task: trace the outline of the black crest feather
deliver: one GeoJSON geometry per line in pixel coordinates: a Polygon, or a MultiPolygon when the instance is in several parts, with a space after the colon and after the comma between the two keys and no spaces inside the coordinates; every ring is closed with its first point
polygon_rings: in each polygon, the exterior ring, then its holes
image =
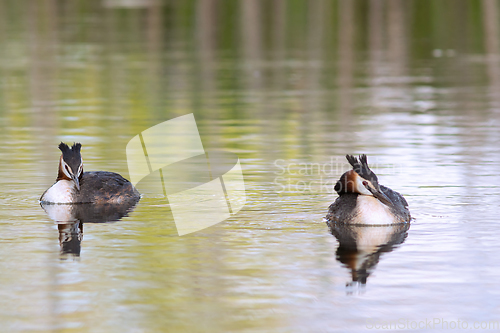
{"type": "Polygon", "coordinates": [[[76,172],[81,163],[81,154],[80,152],[81,148],[81,144],[79,143],[74,143],[72,147],[70,147],[66,144],[62,142],[58,146],[62,153],[63,159],[71,168],[74,173],[76,174],[76,172]]]}
{"type": "Polygon", "coordinates": [[[378,180],[377,177],[370,169],[368,165],[367,158],[368,157],[364,154],[363,154],[359,156],[359,160],[355,157],[352,155],[346,155],[346,158],[353,168],[354,171],[359,174],[362,178],[373,181],[378,184],[378,180]]]}
{"type": "Polygon", "coordinates": [[[346,155],[346,158],[351,165],[355,171],[359,173],[360,169],[361,171],[361,166],[357,158],[352,155],[346,155]]]}
{"type": "Polygon", "coordinates": [[[70,152],[77,153],[77,154],[80,153],[81,148],[81,144],[79,143],[74,143],[72,147],[71,148],[66,144],[62,142],[58,145],[59,148],[63,154],[70,152]]]}
{"type": "Polygon", "coordinates": [[[63,154],[68,151],[70,150],[70,149],[67,144],[66,144],[62,142],[61,142],[58,147],[61,151],[63,154]]]}

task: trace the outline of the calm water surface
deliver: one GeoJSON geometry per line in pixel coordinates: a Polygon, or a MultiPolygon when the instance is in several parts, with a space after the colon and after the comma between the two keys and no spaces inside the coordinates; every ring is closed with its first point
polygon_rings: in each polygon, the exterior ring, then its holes
{"type": "Polygon", "coordinates": [[[418,5],[427,1],[401,1],[233,2],[188,1],[180,3],[131,1],[76,2],[79,6],[52,1],[40,2],[33,11],[16,2],[7,1],[1,18],[0,101],[0,329],[6,332],[292,332],[369,331],[390,326],[391,330],[436,331],[456,327],[499,329],[500,313],[498,218],[500,190],[498,167],[500,160],[500,100],[499,3],[494,1],[441,3],[433,7],[418,5]],[[85,170],[110,170],[128,176],[125,147],[129,140],[140,132],[165,120],[194,112],[205,148],[223,149],[237,154],[242,164],[247,194],[246,205],[236,216],[203,231],[179,237],[168,205],[161,197],[145,194],[135,210],[115,223],[84,223],[80,255],[61,254],[58,226],[39,205],[38,198],[56,177],[60,141],[82,143],[85,170]],[[408,228],[362,228],[355,231],[363,250],[357,256],[338,248],[349,241],[331,234],[323,218],[336,197],[331,186],[348,167],[344,154],[366,154],[381,183],[405,195],[414,218],[408,228]],[[443,18],[430,29],[426,28],[429,16],[443,18]]]}

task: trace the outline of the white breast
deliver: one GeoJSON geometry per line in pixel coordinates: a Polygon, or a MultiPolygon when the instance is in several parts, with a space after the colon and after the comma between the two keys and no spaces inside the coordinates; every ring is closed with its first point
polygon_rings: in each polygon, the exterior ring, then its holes
{"type": "Polygon", "coordinates": [[[398,223],[393,214],[391,213],[390,208],[371,195],[359,195],[357,198],[356,215],[352,223],[361,224],[384,225],[398,223]]]}
{"type": "Polygon", "coordinates": [[[76,217],[73,213],[73,205],[61,204],[43,204],[42,202],[42,207],[51,219],[57,222],[62,222],[67,223],[76,221],[76,217]]]}
{"type": "Polygon", "coordinates": [[[43,195],[41,199],[42,202],[51,203],[73,203],[73,194],[75,189],[75,185],[73,181],[63,180],[59,180],[46,191],[43,195]]]}

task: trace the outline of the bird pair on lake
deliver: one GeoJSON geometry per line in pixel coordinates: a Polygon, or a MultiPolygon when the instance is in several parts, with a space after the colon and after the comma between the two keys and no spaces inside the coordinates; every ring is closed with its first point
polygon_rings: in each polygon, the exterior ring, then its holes
{"type": "MultiPolygon", "coordinates": [[[[345,155],[353,169],[344,173],[337,182],[334,188],[339,196],[329,208],[326,218],[329,223],[370,224],[394,224],[407,222],[411,219],[407,203],[402,195],[384,186],[378,184],[378,178],[369,168],[366,155],[361,155],[359,159],[351,155],[345,155]]],[[[42,194],[40,201],[45,204],[78,204],[82,203],[105,204],[128,204],[137,202],[140,198],[140,194],[130,182],[117,173],[101,171],[84,172],[80,143],[76,143],[71,147],[61,141],[59,148],[62,153],[59,162],[58,176],[55,183],[42,194]]]]}

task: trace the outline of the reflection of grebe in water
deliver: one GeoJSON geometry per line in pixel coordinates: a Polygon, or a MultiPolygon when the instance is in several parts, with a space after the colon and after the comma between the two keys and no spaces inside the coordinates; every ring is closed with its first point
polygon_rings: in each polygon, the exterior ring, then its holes
{"type": "Polygon", "coordinates": [[[81,243],[83,236],[83,223],[95,223],[117,221],[131,211],[140,198],[140,194],[130,182],[117,173],[100,171],[83,172],[83,162],[80,151],[81,143],[76,143],[71,147],[61,142],[59,148],[62,153],[59,162],[58,175],[55,183],[43,193],[40,199],[42,207],[51,218],[58,223],[60,245],[62,254],[80,255],[81,243]]]}
{"type": "Polygon", "coordinates": [[[79,221],[74,221],[76,222],[58,223],[59,237],[59,242],[62,255],[70,254],[79,257],[81,250],[81,242],[83,238],[83,223],[79,221]]]}
{"type": "Polygon", "coordinates": [[[339,246],[336,252],[337,260],[346,265],[351,271],[352,282],[348,286],[357,283],[365,285],[369,276],[379,261],[381,254],[392,251],[395,245],[403,243],[407,235],[411,218],[407,203],[402,195],[384,186],[379,185],[377,176],[372,172],[368,166],[366,155],[361,155],[359,159],[349,155],[345,156],[353,168],[342,175],[334,187],[339,196],[334,203],[330,205],[326,220],[331,232],[339,242],[339,246]]]}
{"type": "Polygon", "coordinates": [[[83,238],[83,223],[101,223],[118,221],[129,214],[135,207],[135,203],[126,203],[117,205],[109,204],[70,204],[62,205],[46,204],[42,202],[41,205],[50,218],[57,222],[59,233],[59,242],[62,255],[72,255],[76,257],[80,257],[81,246],[81,242],[83,238]]]}
{"type": "Polygon", "coordinates": [[[351,155],[346,155],[347,159],[354,169],[343,174],[337,182],[334,188],[339,196],[334,203],[330,205],[326,219],[331,222],[355,224],[378,225],[385,225],[409,222],[411,218],[407,203],[402,195],[384,186],[378,184],[378,179],[368,166],[366,155],[361,155],[358,159],[351,155]]]}
{"type": "Polygon", "coordinates": [[[395,246],[404,242],[407,236],[407,232],[410,227],[409,223],[385,225],[368,226],[328,222],[331,233],[336,237],[339,242],[339,246],[336,252],[336,259],[345,265],[350,269],[352,281],[348,286],[358,283],[365,286],[368,276],[369,276],[379,261],[381,254],[391,252],[395,246]]]}

